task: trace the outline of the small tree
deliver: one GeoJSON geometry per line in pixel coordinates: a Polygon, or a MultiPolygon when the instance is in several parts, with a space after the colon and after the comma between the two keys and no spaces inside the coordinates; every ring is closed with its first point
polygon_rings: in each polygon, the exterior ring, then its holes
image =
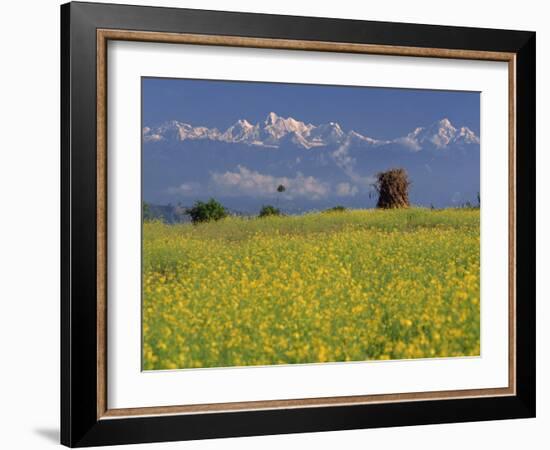
{"type": "Polygon", "coordinates": [[[142,219],[143,221],[147,221],[152,220],[153,217],[150,206],[148,203],[144,201],[142,207],[142,219]]]}
{"type": "MultiPolygon", "coordinates": [[[[280,194],[281,194],[286,191],[286,187],[284,185],[280,184],[277,188],[276,191],[280,194]]],[[[277,206],[279,203],[279,196],[277,199],[277,206]]]]}
{"type": "Polygon", "coordinates": [[[271,205],[263,205],[261,209],[259,215],[259,217],[278,216],[281,214],[281,211],[277,208],[271,205]]]}
{"type": "Polygon", "coordinates": [[[406,170],[401,168],[398,168],[378,173],[375,187],[378,192],[379,196],[377,204],[377,208],[400,208],[409,207],[408,191],[410,184],[406,170]]]}
{"type": "Polygon", "coordinates": [[[196,201],[192,208],[188,208],[186,211],[191,217],[192,222],[196,224],[204,222],[215,221],[225,218],[228,214],[226,209],[219,202],[212,198],[208,202],[196,201]]]}

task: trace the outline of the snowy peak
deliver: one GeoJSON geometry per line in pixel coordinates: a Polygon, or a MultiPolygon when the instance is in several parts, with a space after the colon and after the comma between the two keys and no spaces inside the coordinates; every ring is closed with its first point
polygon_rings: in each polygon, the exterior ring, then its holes
{"type": "Polygon", "coordinates": [[[393,141],[387,141],[374,139],[370,137],[362,135],[352,130],[348,133],[346,137],[346,141],[350,144],[356,143],[367,144],[373,146],[378,146],[391,143],[393,141]]]}
{"type": "Polygon", "coordinates": [[[241,119],[227,129],[224,133],[220,135],[218,139],[226,142],[241,143],[239,142],[251,144],[255,142],[259,138],[258,128],[251,124],[246,120],[241,119]]]}
{"type": "Polygon", "coordinates": [[[265,125],[267,126],[275,124],[278,121],[279,117],[275,112],[270,112],[264,122],[265,125]]]}
{"type": "Polygon", "coordinates": [[[172,120],[154,129],[146,126],[143,130],[143,134],[144,142],[155,142],[165,140],[177,140],[182,141],[188,139],[218,139],[221,133],[215,128],[210,129],[202,126],[194,127],[189,124],[172,120]]]}
{"type": "Polygon", "coordinates": [[[426,129],[420,133],[420,143],[430,142],[438,148],[443,148],[453,141],[456,134],[456,129],[446,117],[434,123],[426,129]]]}
{"type": "Polygon", "coordinates": [[[480,142],[480,138],[471,130],[467,127],[461,127],[456,136],[455,137],[455,142],[459,142],[465,144],[479,144],[480,142]]]}
{"type": "Polygon", "coordinates": [[[461,127],[458,131],[447,117],[433,123],[427,127],[417,127],[406,136],[395,140],[395,142],[403,144],[416,151],[420,150],[427,146],[432,146],[438,149],[444,149],[449,146],[455,144],[459,145],[470,144],[480,144],[479,137],[473,131],[466,127],[461,127]]]}
{"type": "Polygon", "coordinates": [[[293,133],[303,135],[308,135],[313,126],[312,124],[308,125],[291,117],[285,118],[278,116],[275,112],[270,112],[264,122],[264,127],[263,129],[268,138],[271,138],[274,142],[290,133],[293,133]]]}
{"type": "Polygon", "coordinates": [[[311,125],[307,125],[303,122],[297,120],[291,117],[285,118],[279,116],[274,112],[270,112],[266,118],[264,124],[266,128],[270,127],[278,129],[285,130],[291,132],[304,132],[313,126],[311,125]]]}
{"type": "Polygon", "coordinates": [[[327,124],[323,124],[313,128],[310,133],[312,140],[322,142],[332,143],[336,143],[342,141],[345,134],[338,123],[330,122],[327,124]]]}
{"type": "Polygon", "coordinates": [[[378,140],[353,131],[345,132],[337,122],[330,122],[318,125],[308,124],[290,117],[285,118],[278,115],[274,112],[270,112],[262,123],[253,124],[245,119],[240,119],[222,133],[216,128],[210,128],[203,126],[195,126],[174,120],[165,123],[155,128],[146,126],[142,129],[144,142],[199,140],[205,139],[230,143],[238,143],[255,146],[276,148],[288,142],[305,149],[328,146],[358,144],[369,147],[377,147],[388,144],[395,144],[413,151],[419,151],[425,148],[433,148],[441,150],[453,145],[461,146],[480,143],[479,137],[471,130],[465,126],[458,128],[454,127],[447,117],[439,120],[426,127],[418,127],[405,136],[392,140],[378,140]]]}

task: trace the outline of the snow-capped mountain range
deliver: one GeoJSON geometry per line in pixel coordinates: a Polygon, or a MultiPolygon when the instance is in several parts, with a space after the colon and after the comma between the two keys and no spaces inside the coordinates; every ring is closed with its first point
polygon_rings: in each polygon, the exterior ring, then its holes
{"type": "Polygon", "coordinates": [[[480,143],[479,137],[467,127],[455,128],[447,118],[442,119],[426,127],[418,127],[405,136],[399,137],[392,140],[382,140],[363,135],[353,130],[345,132],[336,121],[318,125],[308,124],[290,117],[284,118],[271,111],[262,123],[252,124],[245,119],[240,119],[224,131],[203,126],[194,126],[188,123],[173,120],[156,127],[143,127],[143,139],[145,143],[150,143],[168,141],[207,140],[261,147],[276,148],[290,143],[305,149],[347,144],[352,145],[356,143],[373,147],[383,146],[393,144],[400,145],[412,151],[418,151],[428,146],[438,149],[443,149],[453,146],[461,146],[480,143]]]}
{"type": "Polygon", "coordinates": [[[464,126],[454,126],[448,119],[444,118],[426,126],[417,127],[404,136],[386,140],[364,135],[353,130],[346,130],[336,122],[315,125],[290,117],[284,118],[271,111],[263,122],[253,124],[243,118],[224,130],[174,120],[143,128],[143,147],[142,164],[144,200],[157,204],[178,203],[188,204],[199,199],[217,198],[228,207],[241,211],[256,212],[261,205],[281,200],[286,211],[304,211],[339,205],[362,208],[374,206],[376,196],[372,188],[377,172],[396,167],[406,168],[411,182],[411,202],[426,206],[446,207],[476,201],[479,190],[479,175],[480,139],[472,130],[464,126]],[[288,188],[281,196],[276,191],[276,187],[281,184],[288,188]]]}

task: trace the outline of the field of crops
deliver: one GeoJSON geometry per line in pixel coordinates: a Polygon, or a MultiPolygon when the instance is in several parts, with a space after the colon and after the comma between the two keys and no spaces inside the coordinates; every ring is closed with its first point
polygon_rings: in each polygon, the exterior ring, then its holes
{"type": "Polygon", "coordinates": [[[361,210],[256,219],[231,218],[195,226],[190,224],[166,225],[159,222],[145,222],[143,232],[143,369],[162,369],[350,361],[480,355],[479,209],[455,209],[441,210],[409,209],[404,210],[361,210]]]}

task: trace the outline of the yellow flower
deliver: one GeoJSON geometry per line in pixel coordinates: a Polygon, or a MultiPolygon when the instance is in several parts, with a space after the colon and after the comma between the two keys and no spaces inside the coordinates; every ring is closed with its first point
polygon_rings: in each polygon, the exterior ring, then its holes
{"type": "Polygon", "coordinates": [[[410,209],[405,211],[352,210],[337,214],[308,214],[301,216],[272,217],[259,220],[231,217],[216,223],[168,225],[160,223],[145,223],[143,230],[143,367],[148,370],[159,369],[346,361],[467,355],[479,355],[479,298],[479,210],[439,210],[410,209]]]}

